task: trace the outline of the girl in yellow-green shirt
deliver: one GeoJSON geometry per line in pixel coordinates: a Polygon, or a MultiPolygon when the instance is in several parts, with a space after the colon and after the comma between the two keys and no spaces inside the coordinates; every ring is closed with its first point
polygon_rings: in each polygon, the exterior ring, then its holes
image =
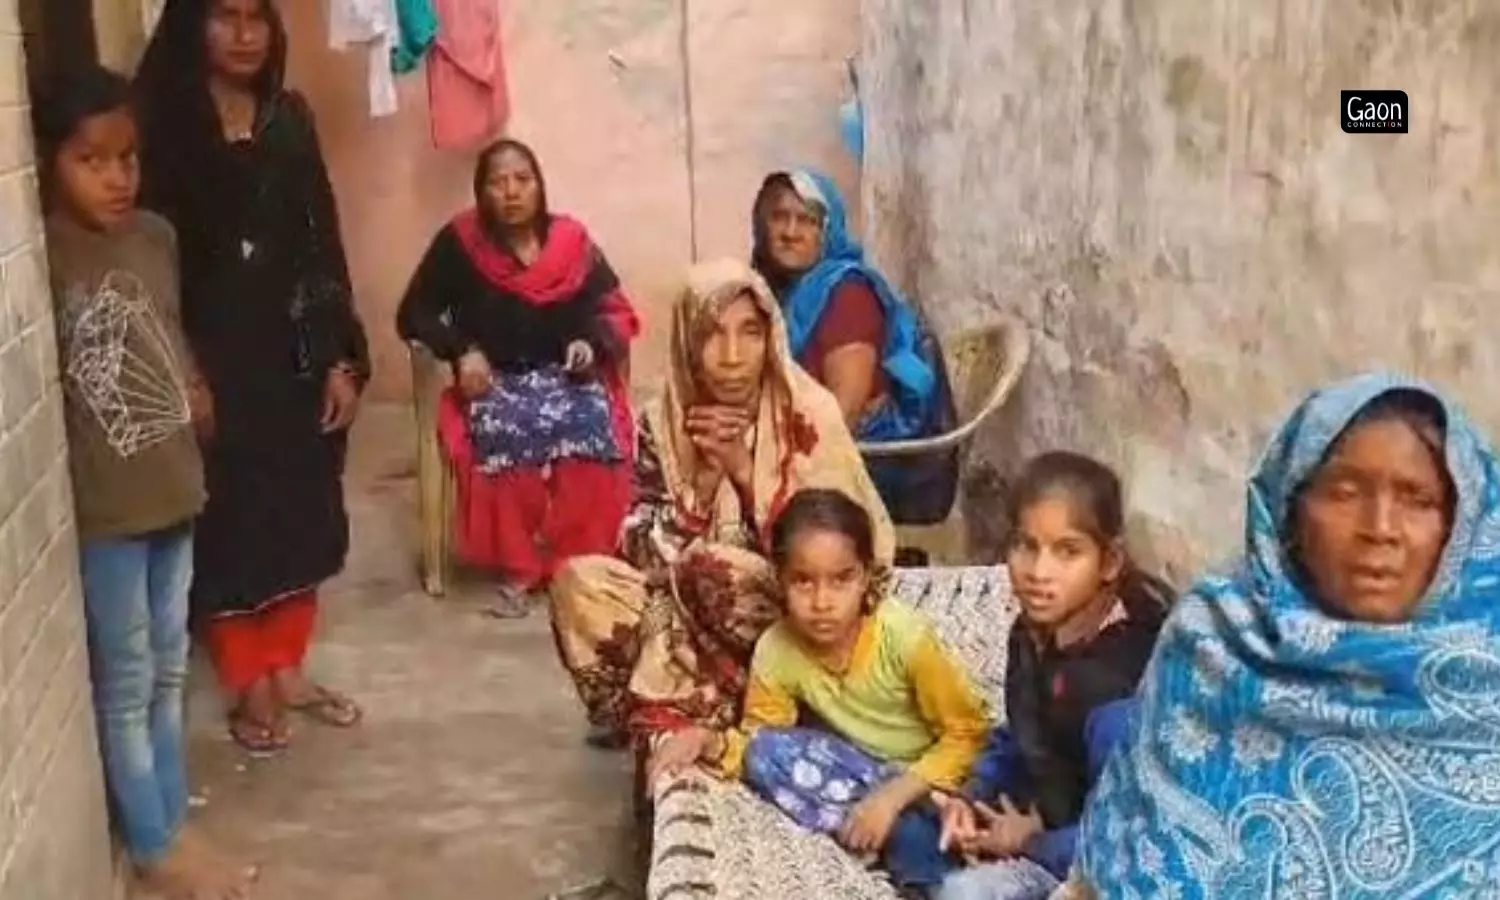
{"type": "Polygon", "coordinates": [[[933,789],[954,790],[963,783],[987,739],[991,716],[962,669],[918,614],[881,595],[879,574],[874,571],[870,521],[864,509],[837,491],[807,490],[795,495],[773,525],[772,552],[782,583],[786,616],[763,635],[754,653],[741,727],[720,733],[696,728],[677,733],[658,748],[652,759],[652,777],[701,761],[727,777],[740,777],[804,827],[833,835],[853,853],[880,855],[898,885],[918,889],[938,884],[952,866],[938,847],[939,820],[930,798],[933,789]],[[808,714],[820,727],[797,728],[801,714],[808,714]]]}

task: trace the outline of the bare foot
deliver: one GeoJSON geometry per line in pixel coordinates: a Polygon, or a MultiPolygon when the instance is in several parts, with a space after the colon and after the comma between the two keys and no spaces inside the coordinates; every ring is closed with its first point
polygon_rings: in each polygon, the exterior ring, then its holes
{"type": "Polygon", "coordinates": [[[140,868],[138,872],[142,887],[165,900],[248,900],[251,896],[251,889],[258,873],[255,867],[229,861],[205,843],[184,832],[168,855],[158,863],[140,868]]]}

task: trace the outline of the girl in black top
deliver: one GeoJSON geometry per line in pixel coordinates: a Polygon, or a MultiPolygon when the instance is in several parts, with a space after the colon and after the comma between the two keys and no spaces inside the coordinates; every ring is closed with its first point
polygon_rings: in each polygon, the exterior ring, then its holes
{"type": "Polygon", "coordinates": [[[1010,504],[1014,531],[1006,564],[1022,612],[1010,635],[1006,688],[1007,726],[997,730],[976,768],[965,799],[944,799],[944,843],[973,861],[992,863],[951,875],[939,896],[943,900],[1042,898],[1055,889],[1071,865],[1084,800],[1108,751],[1126,733],[1135,691],[1172,598],[1171,587],[1133,567],[1123,545],[1123,506],[1119,479],[1108,467],[1088,457],[1055,451],[1035,458],[1024,469],[1010,504]]]}

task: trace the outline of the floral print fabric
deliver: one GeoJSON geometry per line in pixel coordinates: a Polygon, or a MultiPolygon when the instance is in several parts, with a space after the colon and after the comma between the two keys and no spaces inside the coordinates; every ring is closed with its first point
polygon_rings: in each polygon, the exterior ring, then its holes
{"type": "Polygon", "coordinates": [[[701,539],[679,524],[661,473],[654,435],[648,423],[641,423],[635,459],[636,504],[625,524],[621,557],[576,557],[554,586],[553,617],[559,649],[594,725],[630,730],[643,737],[694,722],[723,729],[737,722],[755,640],[780,615],[774,573],[764,556],[738,545],[701,539]],[[644,585],[635,580],[635,574],[645,574],[644,585]]]}
{"type": "Polygon", "coordinates": [[[608,396],[600,382],[570,375],[557,365],[522,372],[497,374],[489,391],[469,404],[469,427],[477,469],[487,475],[521,467],[539,467],[567,458],[610,463],[624,460],[614,434],[608,396]]]}
{"type": "Polygon", "coordinates": [[[877,561],[886,565],[894,554],[894,530],[832,395],[792,364],[778,307],[763,280],[740,261],[726,260],[695,266],[674,311],[667,383],[661,399],[644,409],[637,431],[632,507],[624,526],[619,557],[574,557],[551,585],[554,633],[562,656],[595,725],[627,728],[643,739],[694,723],[722,729],[738,722],[754,641],[780,614],[775,574],[763,551],[765,533],[786,500],[806,486],[839,489],[866,508],[874,524],[877,561]],[[702,461],[686,433],[687,410],[704,401],[695,372],[697,349],[723,302],[749,292],[771,326],[763,387],[757,409],[750,497],[743,497],[725,479],[711,496],[700,497],[695,485],[702,461]]]}
{"type": "Polygon", "coordinates": [[[805,829],[830,835],[839,829],[854,805],[879,786],[899,773],[898,767],[880,761],[831,734],[811,729],[763,729],[750,740],[745,759],[745,781],[805,829]]]}

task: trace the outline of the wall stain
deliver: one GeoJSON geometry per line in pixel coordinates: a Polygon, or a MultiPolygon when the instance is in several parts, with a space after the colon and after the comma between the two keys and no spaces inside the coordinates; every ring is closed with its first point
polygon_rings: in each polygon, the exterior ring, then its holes
{"type": "Polygon", "coordinates": [[[1206,69],[1201,59],[1193,55],[1182,55],[1174,58],[1167,66],[1165,100],[1172,109],[1179,113],[1186,113],[1196,100],[1207,77],[1206,69]]]}
{"type": "Polygon", "coordinates": [[[547,10],[547,22],[565,42],[574,41],[603,46],[613,46],[627,41],[647,31],[675,21],[678,7],[676,0],[546,0],[541,6],[547,10]]]}
{"type": "Polygon", "coordinates": [[[1012,405],[978,436],[973,460],[992,464],[997,485],[1037,450],[1065,446],[1098,456],[1131,478],[1174,478],[1170,496],[1152,497],[1144,537],[1184,571],[1233,547],[1239,536],[1240,480],[1258,442],[1301,395],[1329,378],[1376,365],[1417,371],[1468,403],[1479,420],[1500,427],[1500,401],[1484,387],[1500,379],[1500,346],[1476,328],[1477,299],[1500,294],[1500,268],[1491,261],[1500,240],[1500,51],[1500,6],[1463,0],[1182,4],[1173,0],[1058,0],[1045,11],[1005,3],[966,37],[911,11],[911,0],[864,0],[866,66],[890,77],[870,103],[871,143],[886,148],[865,166],[872,197],[912,209],[882,209],[867,242],[874,256],[920,282],[937,325],[973,319],[973,297],[990,295],[1035,324],[1033,358],[1012,405]],[[1338,89],[1404,86],[1429,117],[1420,136],[1346,136],[1337,125],[1338,89]],[[943,109],[908,100],[912,87],[897,58],[926,59],[921,97],[944,98],[943,109]],[[1412,335],[1415,309],[1429,316],[1421,336],[1412,335]]]}

